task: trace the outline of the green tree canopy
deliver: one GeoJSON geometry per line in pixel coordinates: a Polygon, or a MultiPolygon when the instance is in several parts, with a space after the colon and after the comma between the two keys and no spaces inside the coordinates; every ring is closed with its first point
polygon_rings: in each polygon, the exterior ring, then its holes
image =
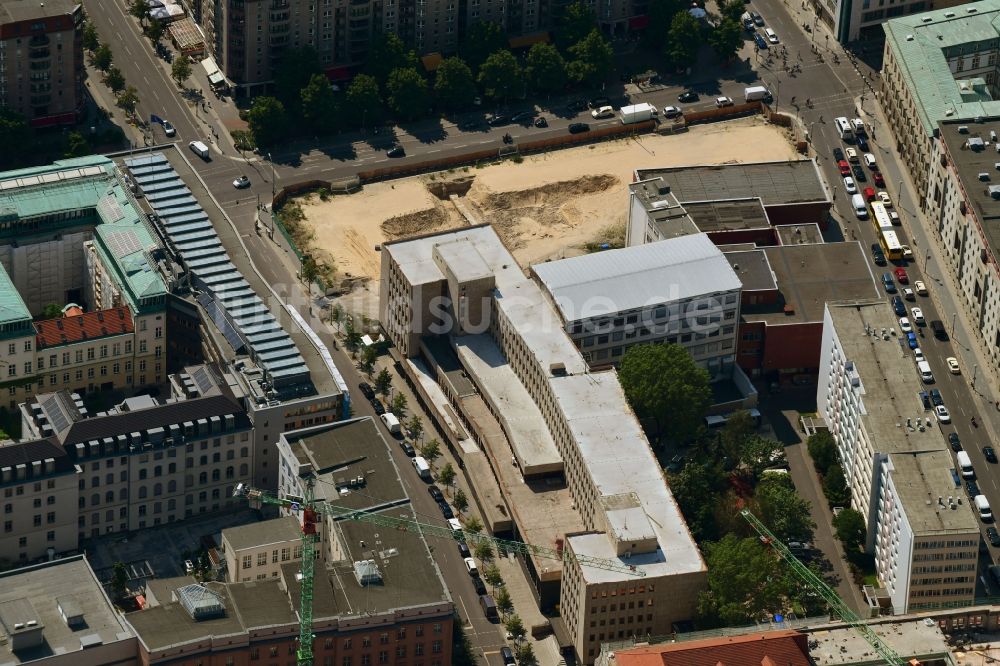
{"type": "Polygon", "coordinates": [[[63,155],[68,158],[79,157],[89,155],[93,152],[89,142],[85,136],[78,131],[73,131],[68,133],[66,140],[66,151],[63,155]]]}
{"type": "Polygon", "coordinates": [[[670,475],[670,486],[680,509],[696,541],[701,542],[716,538],[718,534],[714,512],[725,484],[725,477],[718,463],[707,463],[689,461],[678,474],[670,475]]]}
{"type": "Polygon", "coordinates": [[[117,105],[127,113],[130,116],[134,115],[137,106],[139,102],[138,93],[136,88],[132,86],[128,86],[117,96],[117,105]]]}
{"type": "Polygon", "coordinates": [[[459,55],[468,65],[473,72],[477,72],[490,55],[508,46],[508,39],[503,29],[499,24],[489,21],[479,21],[468,27],[465,38],[459,48],[459,55]]]}
{"type": "MultiPolygon", "coordinates": [[[[374,369],[374,365],[378,355],[376,348],[373,346],[365,346],[361,352],[361,365],[364,372],[370,376],[374,369]]],[[[315,279],[315,273],[312,278],[315,279]]],[[[310,282],[313,280],[307,280],[310,282]]]]}
{"type": "Polygon", "coordinates": [[[622,385],[631,405],[641,417],[653,419],[662,433],[674,441],[688,441],[695,437],[702,427],[704,414],[711,401],[711,392],[708,372],[696,365],[687,349],[677,344],[647,344],[630,347],[624,355],[619,373],[622,385]]]}
{"type": "Polygon", "coordinates": [[[476,83],[470,68],[460,57],[450,57],[441,62],[435,73],[434,92],[443,107],[450,110],[457,110],[471,105],[477,93],[476,83]]]}
{"type": "Polygon", "coordinates": [[[96,29],[91,22],[88,21],[84,23],[82,34],[82,42],[83,48],[91,53],[97,49],[100,44],[98,34],[96,29]]]}
{"type": "Polygon", "coordinates": [[[745,440],[754,434],[756,429],[752,418],[747,410],[741,410],[729,415],[723,428],[718,431],[718,439],[721,450],[729,461],[725,469],[733,469],[741,459],[745,440]]]}
{"type": "Polygon", "coordinates": [[[740,23],[742,15],[746,10],[743,0],[724,0],[720,5],[719,9],[723,19],[730,19],[740,23]]]}
{"type": "Polygon", "coordinates": [[[41,319],[46,320],[60,318],[62,315],[62,306],[58,303],[52,302],[54,303],[49,303],[44,306],[41,315],[41,319]]]}
{"type": "Polygon", "coordinates": [[[128,5],[128,11],[130,15],[140,20],[143,25],[149,17],[149,13],[151,8],[148,0],[131,0],[128,5]]]}
{"type": "Polygon", "coordinates": [[[578,0],[565,6],[558,18],[555,33],[556,45],[563,50],[581,41],[597,28],[596,16],[590,6],[582,0],[578,0]]]}
{"type": "Polygon", "coordinates": [[[739,462],[753,480],[759,478],[764,469],[773,465],[784,456],[783,447],[780,442],[754,434],[744,439],[741,449],[739,462]]]}
{"type": "Polygon", "coordinates": [[[568,67],[570,76],[575,80],[592,85],[598,84],[604,81],[613,69],[613,51],[610,44],[596,28],[583,39],[569,47],[569,53],[573,58],[568,67]]]}
{"type": "Polygon", "coordinates": [[[101,44],[93,53],[92,58],[92,62],[95,68],[106,73],[111,67],[113,60],[113,54],[111,48],[106,44],[101,44]]]}
{"type": "Polygon", "coordinates": [[[151,44],[155,47],[166,32],[166,28],[163,22],[153,19],[143,29],[143,34],[150,40],[151,44]]]}
{"type": "Polygon", "coordinates": [[[427,115],[430,105],[430,96],[427,81],[414,67],[393,69],[389,76],[386,88],[389,106],[399,118],[410,120],[427,115]]]}
{"type": "Polygon", "coordinates": [[[518,666],[538,666],[539,663],[531,642],[527,641],[520,643],[517,647],[517,655],[516,659],[518,666]]]}
{"type": "Polygon", "coordinates": [[[502,49],[490,55],[480,68],[478,79],[487,96],[497,100],[505,101],[511,97],[520,94],[523,87],[523,73],[514,55],[508,49],[502,49]]]}
{"type": "Polygon", "coordinates": [[[273,74],[274,80],[274,97],[280,100],[290,115],[298,117],[301,113],[301,105],[302,101],[301,92],[310,82],[314,75],[323,75],[323,70],[317,52],[309,46],[294,48],[289,48],[282,53],[273,74]]]}
{"type": "Polygon", "coordinates": [[[438,481],[448,487],[452,486],[456,477],[456,473],[451,463],[446,463],[444,467],[438,472],[438,481]]]}
{"type": "Polygon", "coordinates": [[[183,86],[184,82],[191,76],[192,68],[190,59],[186,55],[182,55],[173,61],[171,68],[171,76],[179,86],[183,86]]]}
{"type": "Polygon", "coordinates": [[[420,449],[422,456],[427,460],[429,464],[433,464],[434,460],[441,456],[440,443],[435,439],[431,439],[420,449]]]}
{"type": "MultiPolygon", "coordinates": [[[[495,558],[492,544],[488,541],[480,541],[475,545],[474,554],[476,558],[485,564],[487,564],[495,558]]],[[[457,498],[457,496],[460,491],[455,493],[457,498]]]]}
{"type": "Polygon", "coordinates": [[[300,91],[300,106],[302,118],[314,133],[325,133],[332,130],[337,125],[336,118],[339,112],[334,91],[327,78],[322,74],[312,74],[307,84],[300,91]]]}
{"type": "Polygon", "coordinates": [[[364,74],[357,75],[345,91],[346,103],[345,108],[349,119],[355,126],[369,126],[378,121],[381,111],[382,103],[378,83],[375,78],[364,74]]]}
{"type": "Polygon", "coordinates": [[[742,27],[739,21],[726,17],[709,33],[708,41],[719,60],[725,62],[731,61],[736,55],[743,43],[742,27]]]}
{"type": "Polygon", "coordinates": [[[540,42],[533,45],[527,54],[525,73],[530,86],[534,89],[549,94],[560,91],[565,87],[567,80],[566,62],[556,47],[550,44],[540,42]]]}
{"type": "Polygon", "coordinates": [[[496,590],[502,586],[504,582],[498,567],[494,564],[489,564],[483,571],[483,579],[494,591],[496,597],[498,597],[496,590]]]}
{"type": "Polygon", "coordinates": [[[703,41],[700,22],[687,11],[680,11],[674,15],[667,36],[666,50],[665,54],[668,61],[677,69],[684,69],[692,65],[696,61],[699,49],[703,41]]]}
{"type": "Polygon", "coordinates": [[[129,578],[128,572],[125,564],[119,561],[114,563],[112,571],[112,578],[111,585],[112,591],[116,599],[121,599],[126,595],[129,578]]]}
{"type": "Polygon", "coordinates": [[[807,441],[807,449],[812,459],[817,470],[821,475],[825,475],[828,469],[838,461],[836,444],[832,436],[828,430],[819,430],[809,437],[807,441]]]}
{"type": "Polygon", "coordinates": [[[416,440],[420,438],[424,430],[424,426],[422,420],[418,414],[413,414],[411,418],[406,422],[406,427],[412,439],[416,440]]]}
{"type": "Polygon", "coordinates": [[[383,32],[378,34],[373,38],[363,71],[374,78],[382,87],[386,87],[394,70],[401,69],[412,69],[416,71],[418,60],[415,52],[407,47],[396,32],[383,32]]]}
{"type": "Polygon", "coordinates": [[[482,521],[476,516],[470,516],[465,523],[463,529],[467,532],[477,534],[482,532],[483,528],[482,521]]]}
{"type": "MultiPolygon", "coordinates": [[[[24,146],[30,144],[32,137],[32,131],[26,117],[8,107],[0,107],[0,146],[24,146]]],[[[7,164],[15,164],[21,156],[16,150],[0,150],[0,163],[7,164]]]]}
{"type": "Polygon", "coordinates": [[[677,13],[685,9],[685,4],[679,0],[651,0],[648,6],[649,23],[642,35],[642,40],[646,47],[660,51],[665,47],[668,33],[674,17],[677,13]]]}
{"type": "Polygon", "coordinates": [[[109,68],[104,77],[104,82],[113,93],[117,94],[125,88],[126,82],[124,75],[119,68],[113,66],[109,68]]]}
{"type": "Polygon", "coordinates": [[[733,534],[727,534],[720,541],[703,543],[703,547],[708,573],[708,590],[701,594],[698,605],[698,612],[705,624],[740,625],[749,624],[764,613],[784,606],[784,599],[793,589],[786,576],[784,564],[755,537],[740,538],[733,534]]]}
{"type": "Polygon", "coordinates": [[[276,144],[285,137],[289,127],[289,118],[284,106],[281,101],[274,97],[266,96],[256,97],[247,115],[247,122],[257,145],[263,147],[270,147],[276,144]]]}
{"type": "Polygon", "coordinates": [[[864,517],[860,512],[850,508],[845,508],[834,517],[832,522],[837,537],[842,543],[846,552],[850,553],[859,551],[864,546],[867,534],[864,517]]]}
{"type": "Polygon", "coordinates": [[[521,641],[526,635],[526,630],[522,620],[517,614],[511,614],[504,623],[505,628],[511,635],[512,640],[516,643],[521,641]]]}
{"type": "MultiPolygon", "coordinates": [[[[453,503],[456,509],[460,513],[464,512],[468,507],[468,499],[464,491],[460,488],[456,490],[453,500],[453,503]]],[[[484,545],[489,546],[489,542],[482,542],[478,545],[484,545]]],[[[479,559],[485,559],[478,555],[476,556],[481,558],[479,559]]]]}
{"type": "Polygon", "coordinates": [[[374,382],[376,391],[380,394],[384,396],[389,393],[392,381],[391,373],[384,367],[375,378],[374,382]]]}
{"type": "Polygon", "coordinates": [[[760,482],[755,491],[755,497],[758,507],[757,515],[782,542],[792,541],[807,542],[812,539],[815,524],[811,518],[809,502],[798,496],[788,475],[766,475],[760,482]]]}
{"type": "Polygon", "coordinates": [[[405,417],[408,406],[408,401],[406,395],[401,392],[397,392],[392,399],[391,410],[399,419],[405,417]]]}
{"type": "Polygon", "coordinates": [[[823,491],[832,506],[847,506],[850,501],[850,491],[846,484],[843,468],[838,463],[830,466],[823,478],[823,491]]]}
{"type": "Polygon", "coordinates": [[[513,603],[509,593],[505,587],[501,587],[495,594],[495,602],[498,610],[502,616],[505,616],[513,610],[513,603]]]}

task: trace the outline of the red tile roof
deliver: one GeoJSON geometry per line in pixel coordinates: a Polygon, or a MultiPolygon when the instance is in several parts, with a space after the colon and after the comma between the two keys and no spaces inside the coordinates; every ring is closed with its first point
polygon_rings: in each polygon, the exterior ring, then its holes
{"type": "Polygon", "coordinates": [[[811,662],[808,653],[807,635],[791,630],[782,630],[736,636],[731,636],[635,648],[615,652],[615,666],[810,666],[811,662]]]}
{"type": "Polygon", "coordinates": [[[125,334],[134,332],[134,324],[128,306],[109,309],[43,321],[35,322],[37,348],[40,349],[110,336],[125,334]]]}

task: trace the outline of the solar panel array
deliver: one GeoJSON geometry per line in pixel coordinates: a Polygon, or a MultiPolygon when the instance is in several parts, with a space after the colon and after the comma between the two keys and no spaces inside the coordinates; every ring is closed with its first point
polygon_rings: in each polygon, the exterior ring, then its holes
{"type": "Polygon", "coordinates": [[[198,298],[237,351],[245,346],[252,359],[261,367],[270,383],[277,389],[309,381],[309,372],[304,360],[291,338],[281,327],[271,312],[232,263],[207,214],[161,152],[124,160],[150,206],[159,218],[161,229],[170,240],[196,284],[204,293],[198,298]]]}
{"type": "Polygon", "coordinates": [[[136,252],[143,250],[143,246],[138,236],[134,231],[129,229],[114,233],[110,233],[106,234],[105,239],[115,257],[121,259],[136,252]]]}
{"type": "Polygon", "coordinates": [[[116,222],[125,216],[116,197],[112,194],[108,194],[98,201],[97,206],[103,220],[108,223],[116,222]]]}

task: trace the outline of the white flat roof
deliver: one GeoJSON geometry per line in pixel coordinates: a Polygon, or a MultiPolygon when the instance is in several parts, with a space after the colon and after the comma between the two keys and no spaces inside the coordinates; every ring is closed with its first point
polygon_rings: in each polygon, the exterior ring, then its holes
{"type": "Polygon", "coordinates": [[[534,265],[532,269],[552,296],[564,320],[570,322],[666,303],[737,290],[742,287],[742,283],[723,254],[706,234],[692,234],[648,244],[600,252],[534,265]]]}

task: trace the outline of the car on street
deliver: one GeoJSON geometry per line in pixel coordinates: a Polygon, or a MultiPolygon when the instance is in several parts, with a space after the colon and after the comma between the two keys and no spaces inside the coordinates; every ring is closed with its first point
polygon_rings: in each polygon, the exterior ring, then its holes
{"type": "Polygon", "coordinates": [[[880,171],[873,171],[872,174],[873,180],[876,186],[881,187],[885,187],[885,182],[884,177],[880,171]]]}
{"type": "Polygon", "coordinates": [[[873,243],[871,247],[872,257],[875,264],[880,266],[884,266],[887,264],[886,259],[884,252],[881,247],[879,243],[873,243]]]}
{"type": "Polygon", "coordinates": [[[910,349],[913,350],[918,348],[918,342],[916,334],[912,332],[908,332],[906,335],[907,342],[910,349]]]}
{"type": "Polygon", "coordinates": [[[930,396],[933,406],[939,406],[944,404],[942,395],[939,389],[931,389],[930,392],[930,396]]]}
{"type": "Polygon", "coordinates": [[[758,32],[754,32],[753,38],[758,49],[767,49],[769,48],[767,40],[758,32]]]}
{"type": "Polygon", "coordinates": [[[886,208],[892,208],[893,204],[890,196],[886,191],[881,191],[877,194],[882,203],[886,208]]]}
{"type": "Polygon", "coordinates": [[[914,291],[919,295],[923,296],[927,296],[928,293],[924,282],[918,280],[913,283],[914,291]]]}
{"type": "Polygon", "coordinates": [[[969,497],[972,498],[981,493],[978,487],[978,484],[974,481],[970,480],[965,482],[966,491],[969,497]]]}
{"type": "Polygon", "coordinates": [[[908,284],[909,282],[907,273],[905,269],[901,267],[897,267],[894,272],[896,279],[902,284],[908,284]]]}
{"type": "Polygon", "coordinates": [[[250,187],[250,180],[246,175],[241,175],[232,182],[234,188],[238,189],[242,189],[250,187]]]}
{"type": "Polygon", "coordinates": [[[715,100],[715,104],[717,108],[721,108],[735,105],[733,101],[729,96],[718,96],[715,100]]]}
{"type": "Polygon", "coordinates": [[[589,100],[587,102],[588,107],[592,109],[597,109],[602,107],[611,105],[611,101],[606,97],[597,97],[589,100]]]}
{"type": "Polygon", "coordinates": [[[501,113],[496,113],[498,114],[493,114],[488,117],[487,120],[488,125],[495,127],[505,125],[510,122],[510,118],[508,115],[501,113]]]}
{"type": "Polygon", "coordinates": [[[961,370],[958,361],[956,357],[946,357],[946,363],[948,367],[951,374],[961,374],[961,370]]]}
{"type": "Polygon", "coordinates": [[[779,39],[775,32],[770,28],[765,28],[765,33],[768,41],[772,44],[779,44],[779,39]]]}
{"type": "Polygon", "coordinates": [[[849,176],[843,178],[843,182],[845,187],[845,191],[849,194],[857,194],[858,190],[856,185],[854,179],[849,176]]]}
{"type": "Polygon", "coordinates": [[[898,213],[894,210],[890,210],[888,213],[890,221],[893,226],[901,226],[901,219],[898,213]]]}
{"type": "Polygon", "coordinates": [[[908,318],[906,317],[902,317],[898,319],[901,331],[905,333],[909,333],[913,331],[913,328],[908,318]]]}
{"type": "Polygon", "coordinates": [[[852,165],[852,171],[857,182],[867,182],[867,177],[865,172],[863,168],[859,165],[852,165]]]}
{"type": "Polygon", "coordinates": [[[849,164],[846,160],[841,160],[837,163],[841,176],[851,176],[851,168],[849,164]]]}
{"type": "Polygon", "coordinates": [[[961,451],[963,447],[962,447],[959,436],[954,432],[948,433],[948,438],[949,444],[952,450],[956,452],[961,451]]]}
{"type": "Polygon", "coordinates": [[[847,160],[852,163],[855,163],[859,161],[858,154],[854,148],[849,147],[845,149],[847,160]]]}
{"type": "Polygon", "coordinates": [[[907,287],[902,290],[904,300],[911,301],[916,301],[915,295],[912,289],[907,287]]]}
{"type": "Polygon", "coordinates": [[[435,485],[428,486],[428,491],[432,498],[437,502],[444,501],[444,496],[441,490],[435,485]]]}
{"type": "Polygon", "coordinates": [[[888,294],[892,294],[896,293],[896,287],[893,278],[892,273],[888,272],[884,272],[881,277],[885,290],[888,294]]]}
{"type": "Polygon", "coordinates": [[[442,514],[445,519],[449,519],[454,518],[454,513],[452,509],[448,503],[444,501],[440,501],[438,504],[440,511],[441,509],[442,514]]]}
{"type": "Polygon", "coordinates": [[[390,149],[385,153],[388,158],[400,158],[405,157],[405,149],[400,145],[396,145],[390,149]]]}
{"type": "Polygon", "coordinates": [[[859,149],[868,153],[869,149],[869,144],[864,134],[856,134],[856,143],[859,149]]]}
{"type": "Polygon", "coordinates": [[[869,186],[864,188],[862,192],[864,199],[868,202],[872,202],[876,197],[876,193],[875,189],[869,186]]]}
{"type": "Polygon", "coordinates": [[[385,409],[381,401],[376,398],[369,399],[369,401],[375,412],[379,417],[385,413],[385,409]]]}
{"type": "Polygon", "coordinates": [[[935,407],[935,415],[938,421],[946,424],[951,422],[950,413],[944,405],[939,405],[935,407]]]}
{"type": "Polygon", "coordinates": [[[915,362],[925,361],[926,360],[922,351],[919,347],[913,350],[914,358],[915,362]]]}
{"type": "Polygon", "coordinates": [[[576,134],[586,132],[590,130],[589,124],[583,123],[578,122],[576,123],[571,123],[568,127],[568,131],[572,134],[576,134]]]}
{"type": "Polygon", "coordinates": [[[750,14],[752,20],[753,20],[754,24],[761,27],[765,25],[765,21],[759,13],[755,11],[751,11],[750,14]]]}
{"type": "Polygon", "coordinates": [[[991,446],[982,447],[982,451],[985,458],[989,463],[996,464],[998,463],[998,459],[995,450],[991,446]]]}
{"type": "Polygon", "coordinates": [[[375,392],[369,384],[365,382],[360,382],[358,387],[366,399],[370,400],[375,398],[375,392]]]}
{"type": "Polygon", "coordinates": [[[548,126],[547,119],[543,116],[539,116],[541,117],[536,118],[533,123],[536,128],[544,128],[548,126]]]}
{"type": "Polygon", "coordinates": [[[681,116],[683,112],[681,108],[676,106],[665,106],[663,109],[663,113],[665,118],[670,119],[676,118],[681,116]]]}
{"type": "Polygon", "coordinates": [[[914,259],[914,255],[912,249],[909,245],[903,244],[901,247],[902,257],[904,260],[911,261],[914,259]]]}
{"type": "Polygon", "coordinates": [[[471,579],[477,595],[487,595],[487,589],[485,584],[483,580],[479,577],[475,577],[471,579]]]}
{"type": "Polygon", "coordinates": [[[594,119],[601,119],[610,118],[614,116],[614,108],[610,106],[602,106],[592,111],[591,114],[594,119]]]}
{"type": "Polygon", "coordinates": [[[917,307],[911,307],[911,315],[915,324],[921,326],[925,325],[925,319],[921,308],[917,307]]]}
{"type": "Polygon", "coordinates": [[[931,406],[928,394],[924,391],[920,391],[919,394],[924,409],[927,410],[931,409],[931,406]]]}
{"type": "Polygon", "coordinates": [[[845,154],[843,150],[839,147],[835,147],[832,152],[834,157],[834,160],[838,162],[845,160],[845,154]]]}
{"type": "Polygon", "coordinates": [[[906,308],[904,303],[900,297],[894,296],[891,300],[894,311],[897,316],[906,316],[906,308]]]}
{"type": "Polygon", "coordinates": [[[162,127],[166,136],[169,137],[173,137],[176,135],[176,131],[173,125],[167,120],[162,120],[162,127]]]}
{"type": "Polygon", "coordinates": [[[470,576],[479,577],[479,572],[475,560],[471,557],[465,557],[464,562],[465,566],[470,576]]]}
{"type": "Polygon", "coordinates": [[[1000,532],[998,532],[997,528],[990,526],[992,527],[987,528],[987,537],[991,545],[995,547],[1000,546],[1000,532]]]}
{"type": "Polygon", "coordinates": [[[400,440],[400,446],[406,456],[411,457],[411,458],[416,456],[416,452],[413,446],[409,443],[404,440],[400,440]]]}
{"type": "Polygon", "coordinates": [[[695,102],[699,101],[699,96],[697,92],[691,91],[685,91],[678,96],[678,101],[682,103],[688,103],[695,102]]]}
{"type": "Polygon", "coordinates": [[[526,121],[530,121],[535,115],[535,111],[531,110],[527,110],[514,114],[511,119],[511,122],[516,123],[522,123],[526,121]]]}
{"type": "Polygon", "coordinates": [[[582,99],[578,99],[572,101],[568,103],[567,107],[570,111],[577,112],[587,110],[588,106],[586,100],[582,99]]]}
{"type": "Polygon", "coordinates": [[[450,528],[454,531],[462,531],[462,526],[460,521],[456,518],[451,518],[446,520],[450,528]]]}
{"type": "Polygon", "coordinates": [[[463,542],[459,542],[458,547],[459,552],[463,559],[466,557],[470,557],[471,553],[469,548],[467,544],[463,542]]]}

